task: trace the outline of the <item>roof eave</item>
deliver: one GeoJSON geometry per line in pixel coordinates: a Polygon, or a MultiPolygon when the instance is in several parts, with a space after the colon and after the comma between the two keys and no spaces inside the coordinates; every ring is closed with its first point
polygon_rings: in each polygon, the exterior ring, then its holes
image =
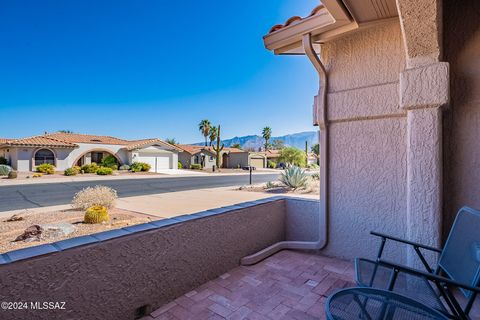
{"type": "Polygon", "coordinates": [[[342,37],[357,31],[362,30],[398,20],[398,16],[392,14],[388,15],[380,15],[372,19],[361,19],[351,14],[344,2],[348,2],[351,5],[350,1],[334,0],[322,0],[323,8],[318,11],[315,15],[296,21],[290,25],[284,26],[264,36],[264,43],[266,48],[273,51],[277,55],[305,55],[302,43],[302,37],[306,34],[311,34],[314,50],[319,54],[320,44],[342,37]]]}
{"type": "Polygon", "coordinates": [[[11,143],[8,143],[0,145],[0,147],[20,147],[18,148],[25,147],[37,147],[42,148],[40,147],[49,148],[55,148],[70,149],[74,149],[80,147],[77,145],[59,145],[39,144],[19,144],[11,143]]]}

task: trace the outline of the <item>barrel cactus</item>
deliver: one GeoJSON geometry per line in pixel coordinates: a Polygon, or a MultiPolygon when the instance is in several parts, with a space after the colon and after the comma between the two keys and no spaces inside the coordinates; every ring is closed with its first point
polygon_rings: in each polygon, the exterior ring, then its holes
{"type": "Polygon", "coordinates": [[[11,171],[10,171],[8,175],[8,179],[16,179],[18,176],[17,171],[13,170],[11,171]]]}
{"type": "Polygon", "coordinates": [[[91,224],[96,224],[109,221],[109,216],[107,208],[103,206],[94,206],[87,209],[84,218],[84,223],[91,224]]]}
{"type": "Polygon", "coordinates": [[[10,166],[6,165],[0,165],[0,176],[8,176],[8,175],[12,170],[12,168],[10,166]]]}

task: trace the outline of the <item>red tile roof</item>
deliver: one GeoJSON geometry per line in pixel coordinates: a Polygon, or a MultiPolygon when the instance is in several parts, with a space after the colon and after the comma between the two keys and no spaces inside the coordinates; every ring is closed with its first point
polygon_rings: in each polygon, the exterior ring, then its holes
{"type": "Polygon", "coordinates": [[[90,135],[86,134],[70,133],[63,133],[57,132],[59,133],[53,133],[44,135],[44,136],[71,143],[82,143],[101,144],[124,145],[128,144],[130,142],[127,140],[121,139],[109,136],[90,135]]]}
{"type": "Polygon", "coordinates": [[[59,140],[51,137],[43,136],[35,136],[19,139],[13,139],[5,141],[4,145],[11,146],[20,146],[37,147],[35,146],[44,147],[52,147],[69,148],[73,148],[78,147],[77,145],[69,142],[59,140]]]}
{"type": "Polygon", "coordinates": [[[278,24],[274,26],[270,29],[269,33],[272,33],[290,25],[297,23],[303,20],[313,16],[319,13],[321,9],[325,7],[321,4],[314,8],[308,16],[301,18],[303,17],[298,16],[294,16],[290,18],[283,24],[278,24]]]}

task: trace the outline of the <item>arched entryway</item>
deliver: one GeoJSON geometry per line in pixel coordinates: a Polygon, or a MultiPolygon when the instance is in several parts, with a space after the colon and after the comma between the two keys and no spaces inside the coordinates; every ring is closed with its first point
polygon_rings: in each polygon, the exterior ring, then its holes
{"type": "Polygon", "coordinates": [[[107,150],[99,149],[93,149],[86,152],[85,152],[74,161],[75,165],[80,166],[87,164],[89,164],[95,162],[95,163],[100,164],[104,158],[108,157],[109,156],[113,156],[117,161],[118,166],[123,164],[119,157],[115,154],[107,150]]]}
{"type": "Polygon", "coordinates": [[[56,159],[55,154],[52,150],[45,148],[41,148],[43,149],[38,149],[34,154],[34,166],[38,166],[45,163],[50,164],[55,166],[56,164],[56,159]]]}

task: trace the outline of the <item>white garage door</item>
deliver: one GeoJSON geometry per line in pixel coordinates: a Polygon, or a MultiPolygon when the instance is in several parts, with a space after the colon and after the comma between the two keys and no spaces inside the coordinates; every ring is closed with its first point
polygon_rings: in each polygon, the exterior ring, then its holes
{"type": "Polygon", "coordinates": [[[137,156],[137,161],[140,162],[148,163],[151,167],[150,172],[158,172],[161,170],[170,169],[170,162],[171,156],[167,154],[139,154],[138,158],[137,156]]]}

